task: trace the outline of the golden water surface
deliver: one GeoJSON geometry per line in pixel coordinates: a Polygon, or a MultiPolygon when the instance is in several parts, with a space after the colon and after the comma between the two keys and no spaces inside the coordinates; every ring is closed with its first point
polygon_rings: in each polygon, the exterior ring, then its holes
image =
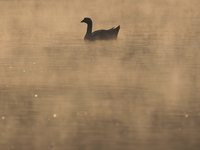
{"type": "Polygon", "coordinates": [[[142,1],[134,0],[112,0],[108,1],[80,0],[45,0],[39,1],[35,0],[29,1],[5,0],[0,2],[0,150],[199,150],[200,144],[200,8],[199,0],[146,0],[142,1]],[[93,21],[93,30],[107,29],[121,25],[117,41],[107,41],[85,42],[83,38],[86,31],[86,24],[79,22],[85,17],[90,17],[93,21]]]}

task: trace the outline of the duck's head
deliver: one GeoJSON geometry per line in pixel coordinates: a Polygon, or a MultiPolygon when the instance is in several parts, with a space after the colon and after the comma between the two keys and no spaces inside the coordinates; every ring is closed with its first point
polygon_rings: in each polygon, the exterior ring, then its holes
{"type": "Polygon", "coordinates": [[[84,22],[88,24],[93,22],[92,21],[90,18],[85,18],[80,22],[84,22]]]}

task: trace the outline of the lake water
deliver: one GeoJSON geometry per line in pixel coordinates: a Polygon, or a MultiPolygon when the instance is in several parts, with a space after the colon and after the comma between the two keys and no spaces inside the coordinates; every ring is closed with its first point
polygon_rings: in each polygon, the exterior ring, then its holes
{"type": "Polygon", "coordinates": [[[129,0],[94,1],[88,0],[67,1],[63,0],[37,1],[18,1],[0,1],[0,127],[0,149],[5,150],[162,150],[199,150],[200,144],[200,8],[200,3],[196,0],[167,0],[162,1],[152,0],[145,1],[129,0]],[[83,38],[86,31],[86,24],[79,22],[85,17],[93,18],[93,30],[107,29],[121,25],[117,41],[107,41],[85,42],[83,38]]]}

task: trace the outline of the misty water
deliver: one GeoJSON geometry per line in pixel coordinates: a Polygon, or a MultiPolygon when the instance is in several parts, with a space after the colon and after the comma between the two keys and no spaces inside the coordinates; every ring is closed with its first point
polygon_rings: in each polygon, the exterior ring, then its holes
{"type": "Polygon", "coordinates": [[[154,0],[143,1],[133,0],[119,0],[103,1],[81,0],[74,1],[64,0],[34,1],[18,1],[0,1],[0,126],[0,150],[7,150],[162,150],[199,150],[200,144],[200,12],[200,3],[196,0],[166,0],[162,1],[154,0]],[[85,17],[90,17],[93,21],[93,30],[104,29],[121,26],[117,40],[88,42],[83,41],[86,30],[86,24],[79,22],[85,17]]]}

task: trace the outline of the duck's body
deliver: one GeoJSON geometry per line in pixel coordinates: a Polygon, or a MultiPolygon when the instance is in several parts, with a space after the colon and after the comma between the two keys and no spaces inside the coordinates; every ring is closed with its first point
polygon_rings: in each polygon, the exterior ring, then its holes
{"type": "Polygon", "coordinates": [[[116,27],[117,28],[112,28],[108,30],[100,30],[94,31],[92,34],[92,20],[89,18],[85,18],[80,22],[83,22],[87,23],[87,30],[86,34],[84,38],[84,40],[88,40],[92,41],[97,40],[105,40],[116,39],[120,28],[120,26],[116,27]]]}

